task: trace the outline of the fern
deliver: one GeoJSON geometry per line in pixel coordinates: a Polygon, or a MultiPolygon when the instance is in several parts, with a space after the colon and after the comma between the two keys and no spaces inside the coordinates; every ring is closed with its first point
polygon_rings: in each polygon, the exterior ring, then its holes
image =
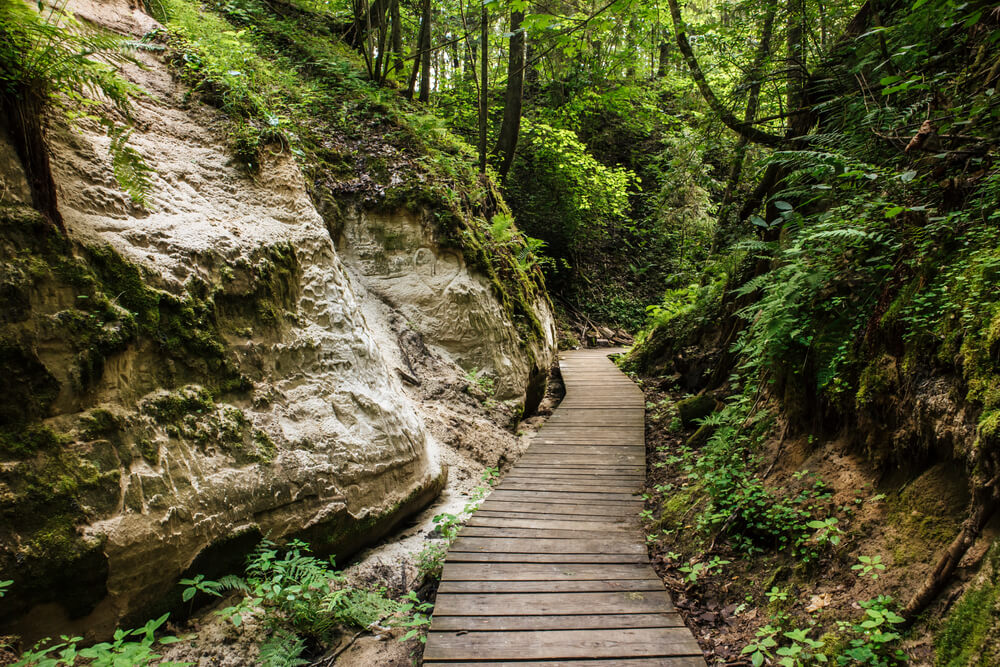
{"type": "Polygon", "coordinates": [[[115,119],[116,115],[131,121],[132,99],[145,94],[143,90],[119,76],[117,68],[127,63],[142,66],[131,54],[140,49],[155,49],[159,47],[88,28],[78,21],[65,8],[67,0],[61,0],[43,12],[41,2],[37,11],[19,0],[0,0],[0,95],[35,101],[38,107],[49,106],[60,109],[70,122],[96,112],[110,139],[113,173],[119,185],[137,205],[145,205],[150,187],[152,170],[147,166],[138,152],[126,145],[131,129],[115,119]]]}
{"type": "Polygon", "coordinates": [[[309,661],[300,657],[305,649],[305,641],[293,633],[285,630],[277,630],[260,645],[258,659],[261,667],[298,667],[310,664],[309,661]]]}
{"type": "Polygon", "coordinates": [[[130,197],[133,203],[144,208],[147,206],[147,196],[151,189],[152,183],[151,177],[154,172],[146,163],[140,154],[127,144],[132,129],[109,124],[108,133],[111,140],[110,147],[112,162],[113,173],[118,184],[130,197]]]}

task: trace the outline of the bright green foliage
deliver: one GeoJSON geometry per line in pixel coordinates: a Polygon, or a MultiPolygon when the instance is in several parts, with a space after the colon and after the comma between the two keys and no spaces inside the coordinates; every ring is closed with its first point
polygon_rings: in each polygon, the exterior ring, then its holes
{"type": "Polygon", "coordinates": [[[228,576],[216,581],[206,579],[201,575],[180,581],[183,601],[194,601],[198,595],[217,597],[235,593],[234,603],[216,612],[239,628],[252,616],[267,626],[270,636],[260,647],[260,661],[274,667],[307,664],[300,659],[308,639],[321,645],[332,640],[338,625],[366,629],[379,624],[424,627],[427,608],[412,596],[401,600],[390,598],[384,588],[361,588],[348,584],[343,574],[335,569],[332,559],[325,561],[312,556],[308,544],[295,540],[282,547],[265,539],[249,557],[245,577],[228,576]]]}
{"type": "Polygon", "coordinates": [[[904,619],[893,610],[893,599],[887,596],[880,597],[859,603],[865,614],[861,620],[853,623],[840,622],[841,629],[854,636],[849,640],[849,647],[837,656],[837,665],[871,665],[875,667],[890,667],[907,664],[908,657],[898,646],[901,636],[895,627],[903,623],[904,619]]]}
{"type": "Polygon", "coordinates": [[[24,653],[14,667],[71,667],[80,664],[80,659],[87,660],[86,664],[96,667],[143,667],[154,664],[166,667],[182,667],[195,664],[159,661],[162,656],[157,651],[156,644],[167,645],[184,640],[170,635],[155,636],[168,617],[167,613],[157,619],[151,620],[142,627],[134,630],[116,630],[112,642],[102,642],[86,648],[77,648],[83,641],[82,637],[63,637],[61,642],[52,645],[46,638],[24,653]]]}
{"type": "Polygon", "coordinates": [[[151,170],[137,151],[127,145],[130,129],[115,120],[116,112],[130,120],[131,100],[145,92],[124,79],[118,71],[123,64],[137,62],[129,54],[138,49],[154,49],[158,47],[95,30],[77,20],[66,8],[66,0],[57,1],[45,7],[40,1],[36,8],[19,0],[1,0],[0,5],[0,95],[18,99],[22,105],[20,113],[37,114],[45,106],[57,107],[70,121],[88,117],[99,121],[108,133],[114,175],[120,187],[128,193],[135,204],[144,206],[151,186],[151,170]],[[108,110],[103,104],[110,104],[115,111],[108,110]]]}
{"type": "Polygon", "coordinates": [[[881,561],[881,556],[877,555],[873,556],[866,556],[862,555],[858,557],[858,563],[851,568],[858,576],[863,578],[867,577],[876,580],[879,578],[879,572],[883,571],[887,568],[881,561]]]}
{"type": "Polygon", "coordinates": [[[488,494],[490,489],[499,482],[499,471],[495,468],[486,468],[481,476],[482,483],[476,487],[470,492],[468,500],[461,514],[443,513],[436,515],[433,519],[437,531],[443,539],[442,542],[429,542],[417,556],[418,566],[421,578],[439,578],[444,564],[448,549],[454,541],[465,521],[476,511],[483,500],[488,494]]]}
{"type": "Polygon", "coordinates": [[[523,133],[517,169],[524,172],[515,172],[507,195],[511,204],[526,221],[526,229],[544,239],[559,257],[568,258],[571,265],[582,251],[592,246],[597,236],[607,233],[607,227],[621,222],[627,210],[629,190],[636,177],[625,169],[607,167],[595,159],[572,131],[526,121],[523,125],[523,133]]]}

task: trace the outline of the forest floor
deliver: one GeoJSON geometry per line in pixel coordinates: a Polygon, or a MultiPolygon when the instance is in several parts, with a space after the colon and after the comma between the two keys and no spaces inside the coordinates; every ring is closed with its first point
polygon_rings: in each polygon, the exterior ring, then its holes
{"type": "MultiPolygon", "coordinates": [[[[709,664],[750,665],[749,656],[741,653],[764,626],[809,629],[811,637],[824,640],[828,654],[845,646],[852,631],[848,628],[866,616],[861,603],[887,594],[900,606],[909,599],[960,527],[968,498],[952,496],[967,487],[956,479],[962,472],[947,464],[940,464],[915,477],[902,471],[878,473],[864,457],[849,448],[844,437],[821,438],[808,435],[784,438],[780,422],[758,458],[768,487],[784,494],[808,494],[810,506],[837,517],[841,543],[819,550],[819,557],[809,562],[765,545],[755,556],[733,550],[725,538],[698,527],[699,519],[708,502],[691,464],[698,450],[685,444],[698,426],[681,427],[674,405],[686,396],[668,379],[655,378],[643,382],[647,400],[647,533],[658,535],[649,541],[651,561],[673,596],[675,604],[702,646],[709,664]],[[854,569],[861,556],[880,558],[886,569],[863,577],[854,569]],[[723,563],[691,579],[691,566],[708,563],[717,558],[723,563]]],[[[995,521],[963,560],[954,582],[926,617],[940,620],[975,572],[1000,529],[995,521]]],[[[933,622],[918,622],[901,643],[912,665],[929,665],[934,663],[933,622]]]]}

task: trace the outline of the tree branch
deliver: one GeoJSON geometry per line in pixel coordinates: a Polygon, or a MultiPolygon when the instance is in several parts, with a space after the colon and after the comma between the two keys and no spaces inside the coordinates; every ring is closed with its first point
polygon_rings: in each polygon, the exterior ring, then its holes
{"type": "Polygon", "coordinates": [[[702,95],[711,108],[725,125],[751,142],[774,147],[788,144],[787,138],[761,131],[738,120],[729,109],[727,109],[717,97],[706,79],[688,40],[681,15],[678,0],[668,0],[669,6],[674,24],[676,40],[694,79],[702,95]]]}

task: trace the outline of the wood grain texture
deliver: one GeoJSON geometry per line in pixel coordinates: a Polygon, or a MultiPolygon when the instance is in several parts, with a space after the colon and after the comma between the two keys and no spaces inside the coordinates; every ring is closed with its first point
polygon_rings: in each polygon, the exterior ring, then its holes
{"type": "Polygon", "coordinates": [[[562,403],[534,438],[532,444],[453,541],[444,566],[422,664],[429,667],[466,665],[572,667],[693,667],[706,665],[699,646],[674,609],[671,599],[649,564],[638,515],[643,506],[641,495],[645,479],[644,394],[607,359],[608,350],[581,350],[562,354],[561,365],[567,393],[562,403]]]}

